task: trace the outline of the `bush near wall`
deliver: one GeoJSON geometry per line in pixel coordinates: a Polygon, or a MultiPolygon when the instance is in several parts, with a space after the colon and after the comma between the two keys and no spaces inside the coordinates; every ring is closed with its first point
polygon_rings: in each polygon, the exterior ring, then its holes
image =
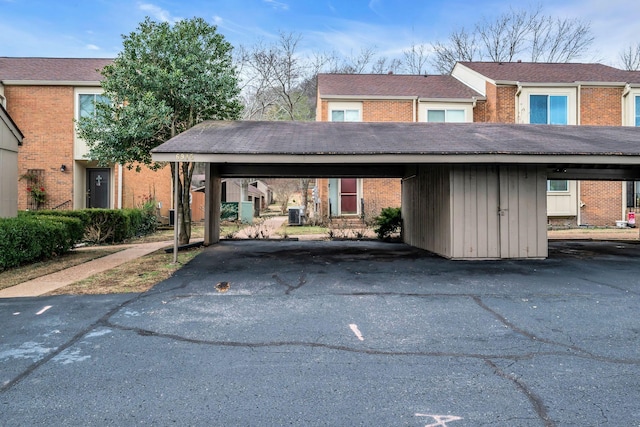
{"type": "Polygon", "coordinates": [[[79,242],[86,241],[93,243],[116,243],[137,236],[151,233],[156,230],[157,219],[152,208],[118,210],[100,209],[89,209],[70,211],[23,211],[15,218],[0,218],[0,271],[23,264],[57,256],[69,251],[79,242]]]}
{"type": "Polygon", "coordinates": [[[155,214],[155,209],[146,206],[140,209],[135,208],[118,210],[108,209],[88,209],[69,211],[60,211],[54,210],[31,212],[21,212],[20,216],[40,215],[57,217],[62,216],[69,216],[77,218],[82,221],[84,229],[84,236],[82,241],[99,244],[106,243],[118,243],[130,238],[150,234],[156,231],[157,225],[157,218],[155,214]]]}
{"type": "Polygon", "coordinates": [[[68,251],[84,237],[84,227],[82,221],[77,218],[58,216],[27,215],[14,218],[0,219],[0,271],[12,267],[27,263],[60,255],[68,251]]]}
{"type": "Polygon", "coordinates": [[[399,232],[401,230],[402,224],[401,208],[388,207],[383,209],[378,217],[374,218],[375,226],[374,230],[379,239],[388,239],[395,233],[399,232]]]}

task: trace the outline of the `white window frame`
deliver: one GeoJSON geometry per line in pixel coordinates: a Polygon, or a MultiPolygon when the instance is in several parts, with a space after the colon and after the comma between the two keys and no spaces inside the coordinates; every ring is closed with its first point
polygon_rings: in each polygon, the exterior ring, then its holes
{"type": "Polygon", "coordinates": [[[623,97],[622,101],[623,111],[623,121],[622,125],[627,126],[636,127],[636,114],[638,113],[636,110],[636,97],[640,97],[640,87],[636,87],[631,89],[627,95],[623,97]]]}
{"type": "Polygon", "coordinates": [[[577,125],[577,87],[533,87],[523,87],[520,91],[520,93],[516,100],[516,122],[523,124],[530,124],[530,95],[557,96],[567,96],[567,125],[577,125]]]}
{"type": "Polygon", "coordinates": [[[548,181],[547,179],[547,192],[552,193],[569,193],[570,189],[570,181],[568,180],[559,180],[555,179],[553,180],[549,179],[548,181]],[[552,190],[550,186],[551,181],[562,181],[566,183],[566,189],[564,190],[552,190]]]}
{"type": "Polygon", "coordinates": [[[358,111],[358,118],[357,122],[361,122],[363,114],[362,113],[362,102],[328,102],[328,116],[327,120],[332,122],[333,111],[358,111]]]}
{"type": "MultiPolygon", "coordinates": [[[[104,94],[104,90],[100,87],[78,87],[74,89],[74,119],[77,120],[80,118],[80,95],[100,95],[104,94]]],[[[87,160],[86,155],[88,152],[87,144],[84,140],[78,137],[77,130],[74,134],[74,160],[87,160]]]]}
{"type": "Polygon", "coordinates": [[[463,111],[464,115],[464,122],[468,123],[473,121],[473,104],[471,101],[467,102],[433,102],[431,101],[427,102],[420,102],[418,108],[418,122],[428,122],[428,111],[445,111],[445,122],[447,122],[447,112],[452,110],[463,111]]]}

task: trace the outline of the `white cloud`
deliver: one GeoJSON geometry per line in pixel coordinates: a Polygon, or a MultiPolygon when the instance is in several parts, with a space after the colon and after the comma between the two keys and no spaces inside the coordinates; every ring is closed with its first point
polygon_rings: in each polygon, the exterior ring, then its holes
{"type": "Polygon", "coordinates": [[[216,15],[214,16],[213,17],[213,21],[215,25],[222,25],[224,21],[222,17],[216,15]]]}
{"type": "Polygon", "coordinates": [[[173,24],[183,19],[179,17],[173,17],[170,12],[156,5],[149,3],[139,3],[139,9],[147,13],[153,18],[162,21],[167,22],[173,24]]]}
{"type": "Polygon", "coordinates": [[[100,50],[100,47],[97,46],[93,44],[89,44],[85,46],[86,49],[91,50],[100,50]]]}
{"type": "Polygon", "coordinates": [[[289,5],[285,3],[280,2],[275,0],[264,0],[265,3],[269,5],[274,9],[287,10],[289,9],[289,5]]]}

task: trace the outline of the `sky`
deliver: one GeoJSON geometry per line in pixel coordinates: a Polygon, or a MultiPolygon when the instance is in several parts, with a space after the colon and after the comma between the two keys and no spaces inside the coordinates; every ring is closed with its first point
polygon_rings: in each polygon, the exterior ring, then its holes
{"type": "Polygon", "coordinates": [[[621,50],[640,41],[640,0],[534,0],[529,4],[519,0],[511,2],[486,0],[449,0],[445,2],[432,0],[120,0],[0,0],[0,56],[25,57],[91,57],[114,58],[122,48],[122,35],[132,33],[147,15],[156,21],[175,22],[180,19],[200,17],[217,26],[218,30],[234,46],[243,45],[249,47],[259,42],[274,42],[281,32],[300,34],[300,51],[319,52],[336,52],[345,56],[355,56],[361,49],[373,47],[381,55],[392,58],[398,57],[412,45],[446,40],[451,31],[462,28],[470,29],[483,18],[490,20],[511,7],[518,9],[541,5],[544,13],[559,18],[577,18],[590,24],[595,40],[588,55],[580,58],[580,62],[600,62],[609,65],[620,65],[618,58],[621,50]]]}

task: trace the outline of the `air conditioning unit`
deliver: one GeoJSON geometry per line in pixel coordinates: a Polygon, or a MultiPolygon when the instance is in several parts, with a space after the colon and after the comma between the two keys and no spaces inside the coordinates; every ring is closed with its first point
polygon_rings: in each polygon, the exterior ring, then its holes
{"type": "Polygon", "coordinates": [[[288,224],[291,225],[302,225],[304,221],[304,215],[302,207],[290,207],[288,210],[288,224]]]}

